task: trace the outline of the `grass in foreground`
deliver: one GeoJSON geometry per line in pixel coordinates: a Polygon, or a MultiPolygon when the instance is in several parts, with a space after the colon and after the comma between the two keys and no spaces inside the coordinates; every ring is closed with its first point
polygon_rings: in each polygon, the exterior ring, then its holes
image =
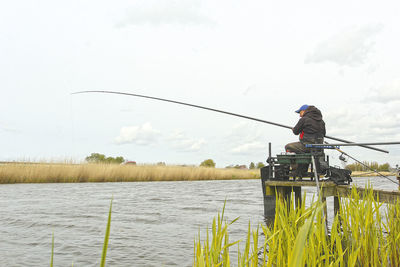
{"type": "Polygon", "coordinates": [[[200,235],[194,244],[194,259],[193,266],[230,266],[232,261],[229,254],[229,250],[233,245],[238,244],[238,251],[237,266],[400,266],[400,203],[390,205],[382,212],[382,204],[374,200],[371,189],[366,197],[361,200],[355,188],[353,188],[352,198],[342,199],[340,212],[334,218],[329,234],[326,233],[322,206],[321,202],[314,202],[308,209],[304,205],[295,209],[292,201],[288,204],[281,201],[277,201],[276,214],[273,226],[260,225],[265,239],[260,246],[258,229],[251,231],[249,227],[243,250],[239,250],[239,245],[242,241],[229,242],[228,228],[231,223],[223,222],[223,216],[218,216],[218,220],[213,220],[211,238],[208,233],[202,245],[200,235]]]}
{"type": "Polygon", "coordinates": [[[40,164],[4,164],[0,165],[0,183],[6,184],[9,183],[58,183],[81,182],[122,182],[145,181],[173,181],[196,180],[219,180],[242,179],[254,179],[260,177],[259,170],[221,169],[216,168],[194,167],[168,166],[144,165],[135,166],[129,165],[103,164],[49,164],[44,163],[40,164]]]}

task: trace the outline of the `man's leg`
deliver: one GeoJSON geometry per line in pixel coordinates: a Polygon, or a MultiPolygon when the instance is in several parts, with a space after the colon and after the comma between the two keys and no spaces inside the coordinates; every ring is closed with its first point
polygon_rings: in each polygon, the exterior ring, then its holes
{"type": "Polygon", "coordinates": [[[309,152],[307,148],[300,142],[294,142],[286,145],[285,148],[286,152],[301,153],[305,153],[309,152]]]}

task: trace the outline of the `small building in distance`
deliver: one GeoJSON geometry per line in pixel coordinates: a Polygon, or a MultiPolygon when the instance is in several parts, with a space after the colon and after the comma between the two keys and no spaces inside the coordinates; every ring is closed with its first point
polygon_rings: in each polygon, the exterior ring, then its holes
{"type": "Polygon", "coordinates": [[[136,161],[126,161],[122,163],[120,164],[122,165],[136,165],[136,161]]]}

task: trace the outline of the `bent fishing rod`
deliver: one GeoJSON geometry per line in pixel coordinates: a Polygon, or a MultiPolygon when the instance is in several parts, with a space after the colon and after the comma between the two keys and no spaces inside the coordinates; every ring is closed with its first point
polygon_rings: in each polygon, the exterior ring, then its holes
{"type": "MultiPolygon", "coordinates": [[[[264,123],[273,125],[284,128],[291,129],[292,131],[292,127],[278,123],[273,122],[255,118],[243,115],[225,111],[207,107],[202,106],[183,102],[167,99],[162,98],[143,95],[130,93],[120,92],[116,91],[94,90],[87,90],[85,91],[81,91],[70,93],[72,94],[95,93],[99,93],[114,94],[121,95],[138,97],[150,99],[167,102],[183,105],[216,112],[251,120],[264,123]]],[[[350,141],[330,136],[325,136],[325,138],[345,143],[355,143],[350,141]]],[[[364,145],[359,145],[359,146],[370,149],[386,153],[390,153],[388,151],[381,149],[364,145]]]]}

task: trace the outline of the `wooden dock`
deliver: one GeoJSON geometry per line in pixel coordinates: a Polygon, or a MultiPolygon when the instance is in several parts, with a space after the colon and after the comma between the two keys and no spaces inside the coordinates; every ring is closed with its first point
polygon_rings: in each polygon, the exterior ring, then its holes
{"type": "MultiPolygon", "coordinates": [[[[265,180],[263,185],[264,189],[263,191],[264,195],[264,214],[267,219],[275,216],[275,204],[277,196],[284,198],[289,202],[293,191],[295,200],[296,205],[300,205],[302,200],[301,195],[301,187],[316,187],[317,185],[315,181],[308,180],[306,181],[289,181],[269,180],[265,180]]],[[[324,204],[325,215],[327,211],[326,198],[329,197],[334,197],[334,211],[335,215],[339,209],[339,198],[346,197],[351,197],[351,193],[353,186],[349,185],[337,185],[330,181],[319,181],[319,183],[321,198],[324,204]]],[[[393,204],[400,200],[400,191],[396,190],[393,191],[373,189],[374,198],[378,201],[393,204]]],[[[364,196],[365,188],[360,187],[356,187],[361,199],[364,196]]]]}

